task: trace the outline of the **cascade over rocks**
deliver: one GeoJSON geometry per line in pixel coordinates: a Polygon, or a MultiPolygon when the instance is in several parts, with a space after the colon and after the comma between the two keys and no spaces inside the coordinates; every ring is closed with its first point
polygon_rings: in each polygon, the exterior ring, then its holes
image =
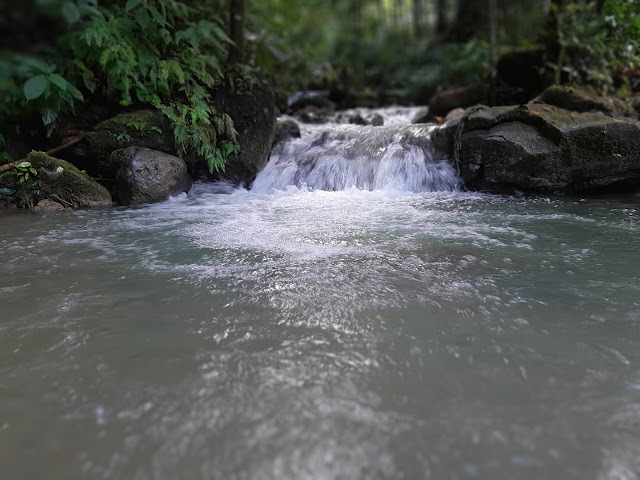
{"type": "Polygon", "coordinates": [[[189,191],[192,185],[192,181],[187,171],[186,163],[180,158],[157,151],[139,147],[129,147],[112,153],[110,157],[113,164],[120,165],[115,177],[114,194],[118,202],[123,205],[133,205],[162,202],[173,196],[189,191]]]}
{"type": "Polygon", "coordinates": [[[436,153],[455,159],[455,144],[459,144],[460,175],[468,188],[499,193],[512,193],[521,192],[547,194],[600,193],[631,191],[640,189],[640,123],[636,121],[615,119],[600,113],[578,113],[543,104],[533,104],[519,107],[478,107],[467,110],[466,117],[450,121],[434,132],[433,137],[436,153]],[[464,122],[462,130],[458,129],[460,121],[464,122]]]}

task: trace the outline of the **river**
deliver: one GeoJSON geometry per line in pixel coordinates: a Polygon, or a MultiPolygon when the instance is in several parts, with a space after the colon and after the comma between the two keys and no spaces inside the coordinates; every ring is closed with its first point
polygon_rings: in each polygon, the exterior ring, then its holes
{"type": "Polygon", "coordinates": [[[514,198],[461,192],[454,184],[444,191],[413,192],[403,188],[322,190],[293,185],[273,191],[233,190],[209,183],[162,204],[141,207],[7,216],[0,218],[0,479],[354,479],[358,478],[453,479],[638,479],[640,472],[640,212],[636,198],[514,198]]]}

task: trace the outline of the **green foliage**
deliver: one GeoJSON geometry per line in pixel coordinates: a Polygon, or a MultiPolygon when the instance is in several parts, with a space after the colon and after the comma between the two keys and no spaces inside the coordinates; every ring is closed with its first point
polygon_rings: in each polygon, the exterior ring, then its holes
{"type": "MultiPolygon", "coordinates": [[[[20,185],[28,181],[30,177],[34,177],[38,174],[37,169],[33,168],[30,162],[25,161],[15,165],[14,170],[16,176],[18,180],[18,184],[20,185]]],[[[43,185],[40,179],[32,179],[33,185],[37,187],[43,185]]]]}
{"type": "MultiPolygon", "coordinates": [[[[0,175],[0,183],[4,181],[8,178],[15,177],[15,183],[19,187],[27,183],[31,178],[30,186],[37,188],[42,186],[42,180],[35,178],[38,174],[38,171],[32,166],[31,162],[24,161],[17,164],[10,170],[0,175]]],[[[16,189],[3,187],[1,194],[11,195],[15,193],[16,189]]]]}
{"type": "Polygon", "coordinates": [[[32,112],[40,112],[43,124],[51,130],[60,112],[67,108],[73,108],[75,101],[83,101],[83,95],[71,82],[57,72],[57,64],[49,63],[35,56],[14,54],[9,53],[0,56],[0,105],[3,109],[2,116],[9,116],[32,112]]]}
{"type": "Polygon", "coordinates": [[[156,132],[161,134],[162,130],[156,126],[150,125],[144,122],[133,121],[129,121],[126,125],[128,127],[133,128],[137,131],[141,133],[145,133],[156,132]]]}
{"type": "Polygon", "coordinates": [[[107,6],[98,5],[98,0],[47,0],[46,9],[68,24],[67,33],[57,40],[56,52],[61,59],[55,63],[43,61],[44,56],[7,55],[0,63],[0,107],[5,107],[0,117],[18,116],[31,111],[40,111],[44,125],[52,128],[61,113],[83,99],[80,89],[118,102],[123,106],[138,104],[151,104],[167,116],[174,125],[176,146],[184,152],[190,149],[204,156],[212,171],[222,169],[224,164],[217,160],[222,154],[216,155],[216,138],[235,142],[235,133],[222,112],[215,111],[208,91],[221,77],[229,40],[224,30],[218,2],[183,2],[176,0],[129,0],[125,3],[109,2],[107,6]],[[211,134],[219,125],[223,127],[211,134]]]}
{"type": "MultiPolygon", "coordinates": [[[[8,153],[6,151],[0,150],[0,164],[6,163],[8,161],[9,157],[8,153]]],[[[2,147],[5,143],[5,138],[1,132],[0,134],[0,147],[2,147]]]]}
{"type": "Polygon", "coordinates": [[[640,3],[633,0],[606,0],[600,12],[596,1],[571,2],[565,7],[554,6],[559,25],[558,32],[560,46],[566,50],[566,58],[564,62],[551,62],[550,68],[561,69],[570,82],[591,84],[604,90],[614,91],[616,74],[622,69],[634,70],[640,66],[640,3]]]}

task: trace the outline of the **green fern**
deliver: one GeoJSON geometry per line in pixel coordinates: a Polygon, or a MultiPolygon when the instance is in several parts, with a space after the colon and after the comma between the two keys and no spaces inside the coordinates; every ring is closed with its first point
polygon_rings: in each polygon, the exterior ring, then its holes
{"type": "Polygon", "coordinates": [[[152,104],[172,122],[176,147],[183,152],[193,151],[204,157],[211,172],[222,169],[229,154],[217,147],[217,138],[235,145],[236,133],[229,115],[214,111],[208,91],[222,76],[222,69],[230,41],[225,32],[216,0],[203,4],[190,4],[176,0],[131,0],[107,7],[99,6],[97,0],[49,0],[49,4],[60,3],[60,15],[69,22],[69,33],[58,42],[58,51],[73,60],[51,65],[37,58],[24,57],[17,60],[12,71],[5,75],[0,67],[0,95],[7,89],[16,113],[26,106],[38,108],[42,113],[44,123],[53,127],[60,112],[83,99],[76,85],[80,85],[89,92],[112,98],[124,106],[136,104],[152,104]],[[15,84],[25,85],[31,94],[15,102],[21,93],[15,84]]]}

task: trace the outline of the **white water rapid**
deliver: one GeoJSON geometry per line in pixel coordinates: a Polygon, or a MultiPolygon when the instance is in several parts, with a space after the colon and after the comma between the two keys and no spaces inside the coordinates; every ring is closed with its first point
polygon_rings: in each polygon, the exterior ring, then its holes
{"type": "Polygon", "coordinates": [[[301,125],[301,138],[291,140],[277,147],[264,170],[258,175],[251,189],[258,193],[266,193],[291,187],[333,191],[349,189],[353,187],[363,190],[390,190],[414,192],[451,192],[459,189],[460,181],[450,163],[445,160],[434,158],[430,135],[432,126],[410,124],[416,109],[399,109],[382,109],[371,111],[385,121],[383,126],[363,126],[338,123],[349,116],[349,112],[342,112],[323,125],[301,125]]]}

